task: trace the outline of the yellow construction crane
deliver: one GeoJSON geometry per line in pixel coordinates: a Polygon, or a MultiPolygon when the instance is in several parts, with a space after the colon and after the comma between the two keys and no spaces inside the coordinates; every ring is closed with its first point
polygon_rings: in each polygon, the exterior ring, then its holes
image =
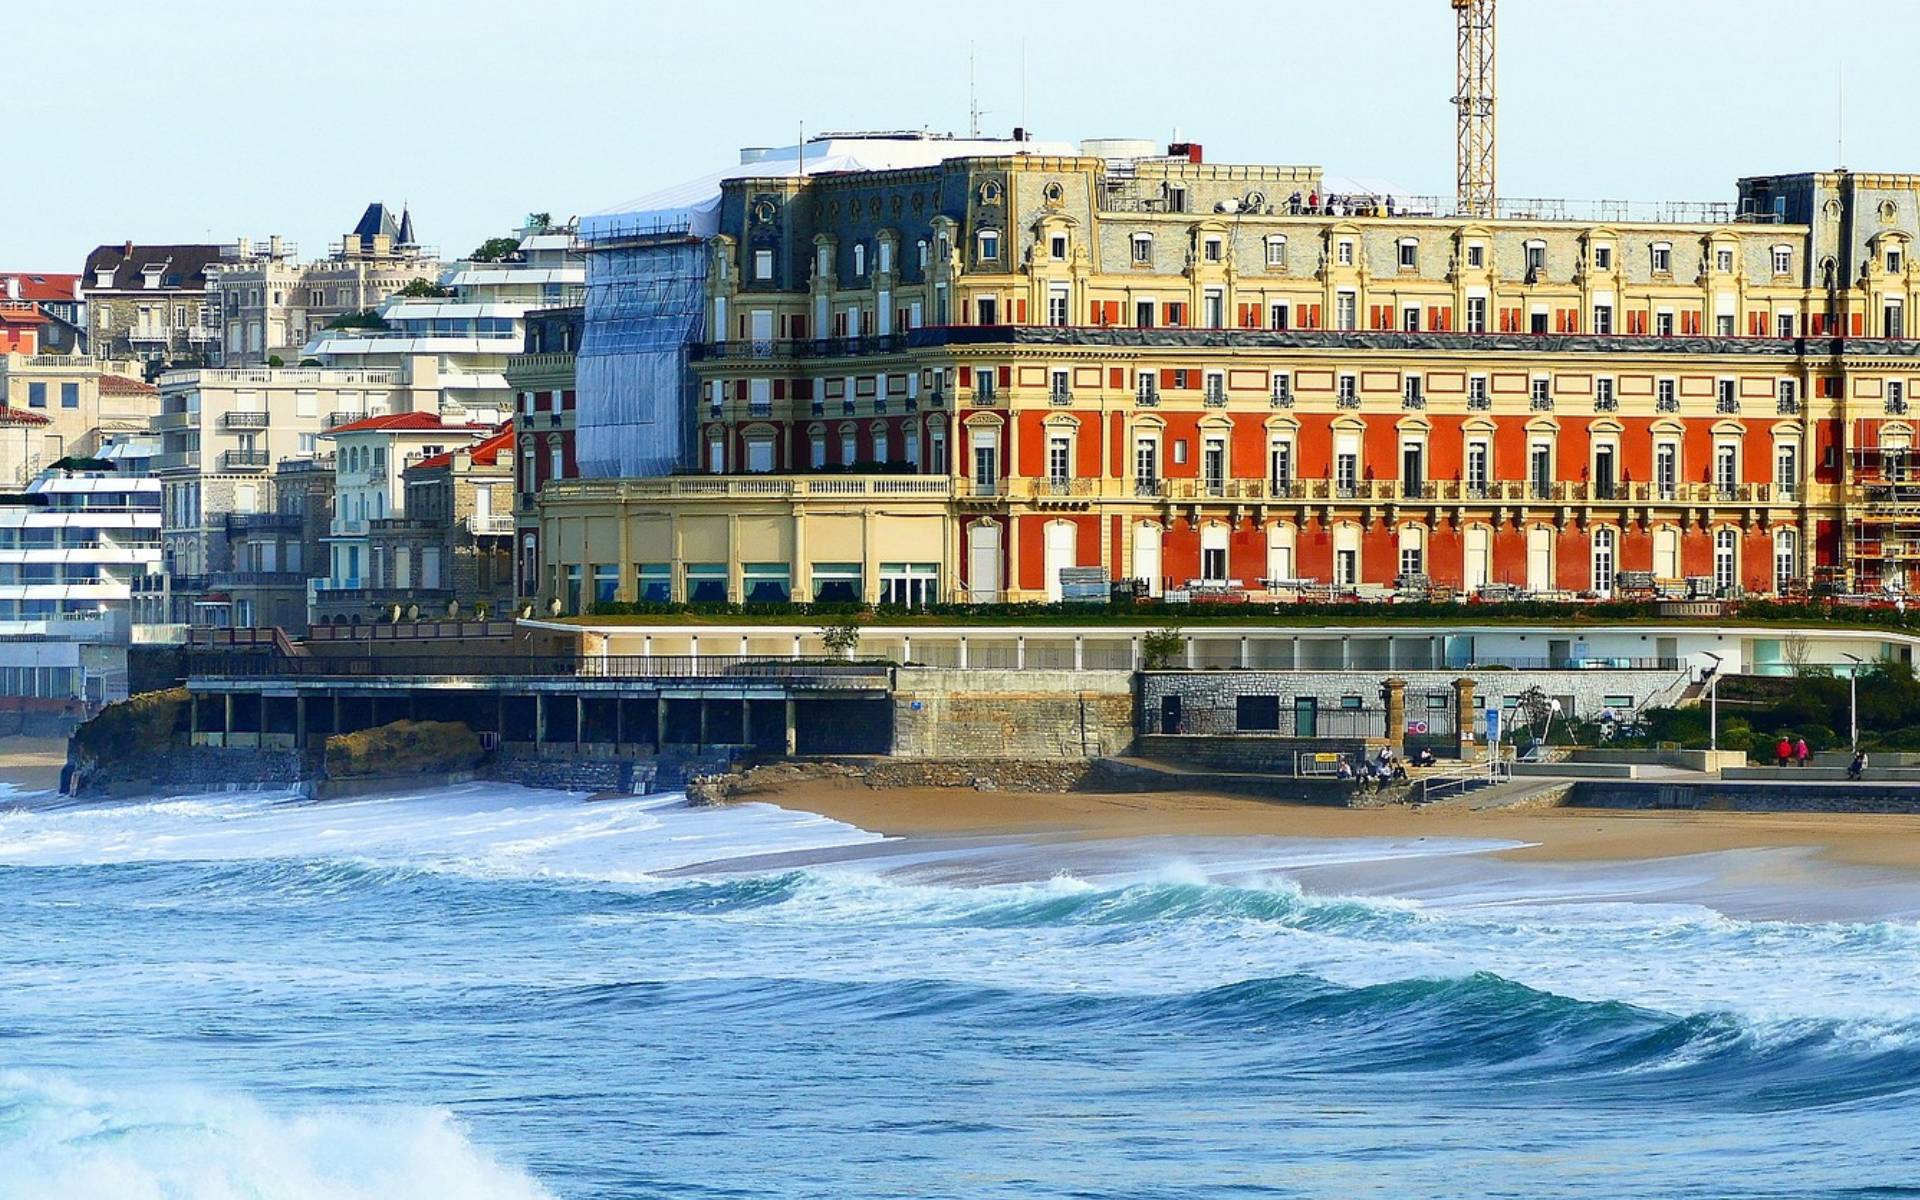
{"type": "Polygon", "coordinates": [[[1496,177],[1495,0],[1449,0],[1456,14],[1458,31],[1458,89],[1453,102],[1457,110],[1457,204],[1460,215],[1490,219],[1495,215],[1496,177]]]}

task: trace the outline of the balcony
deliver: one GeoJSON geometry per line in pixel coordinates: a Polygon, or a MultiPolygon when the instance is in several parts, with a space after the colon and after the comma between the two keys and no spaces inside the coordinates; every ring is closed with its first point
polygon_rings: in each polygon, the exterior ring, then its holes
{"type": "Polygon", "coordinates": [[[252,471],[264,471],[271,465],[269,452],[262,450],[236,449],[222,451],[219,458],[221,470],[227,472],[252,471]]]}
{"type": "Polygon", "coordinates": [[[1160,403],[1160,395],[1157,389],[1151,388],[1143,388],[1136,393],[1136,404],[1140,407],[1157,407],[1160,403]]]}
{"type": "Polygon", "coordinates": [[[223,429],[256,431],[268,428],[270,418],[267,412],[229,411],[221,416],[221,425],[223,429]]]}
{"type": "Polygon", "coordinates": [[[158,473],[181,470],[197,470],[200,465],[200,452],[196,450],[163,453],[155,456],[152,461],[152,470],[158,473]]]}
{"type": "Polygon", "coordinates": [[[1073,396],[1071,389],[1064,387],[1055,387],[1049,390],[1049,404],[1054,407],[1068,407],[1072,404],[1073,396]]]}
{"type": "Polygon", "coordinates": [[[300,532],[304,526],[304,519],[301,514],[276,512],[252,513],[230,512],[225,515],[225,525],[229,535],[271,532],[300,532]]]}
{"type": "Polygon", "coordinates": [[[512,513],[468,513],[465,524],[468,530],[473,536],[491,536],[512,535],[515,531],[515,519],[512,513]]]}

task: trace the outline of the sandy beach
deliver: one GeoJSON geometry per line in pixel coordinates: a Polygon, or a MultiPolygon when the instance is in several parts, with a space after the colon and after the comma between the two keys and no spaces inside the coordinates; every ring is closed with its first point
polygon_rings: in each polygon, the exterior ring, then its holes
{"type": "Polygon", "coordinates": [[[1545,808],[1482,812],[1446,809],[1352,809],[1292,804],[1200,792],[1031,794],[940,789],[872,789],[855,779],[802,781],[738,797],[813,812],[892,836],[1015,835],[1069,839],[1128,838],[1162,835],[1209,837],[1249,835],[1314,838],[1452,838],[1521,841],[1529,844],[1497,855],[1515,861],[1578,862],[1637,861],[1731,850],[1805,848],[1832,862],[1920,873],[1920,816],[1609,811],[1589,809],[1545,808]]]}
{"type": "Polygon", "coordinates": [[[0,782],[24,792],[53,791],[59,788],[61,770],[66,760],[67,742],[63,737],[0,737],[0,782]]]}

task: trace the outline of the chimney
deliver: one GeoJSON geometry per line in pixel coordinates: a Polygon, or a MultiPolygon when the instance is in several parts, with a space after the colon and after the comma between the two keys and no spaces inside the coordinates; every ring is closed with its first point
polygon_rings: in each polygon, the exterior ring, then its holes
{"type": "Polygon", "coordinates": [[[16,276],[9,276],[6,281],[7,298],[17,302],[20,298],[20,279],[16,276]]]}
{"type": "Polygon", "coordinates": [[[1200,143],[1182,142],[1175,142],[1168,145],[1168,157],[1184,159],[1192,164],[1201,164],[1203,160],[1203,147],[1200,143]]]}
{"type": "Polygon", "coordinates": [[[122,250],[122,254],[123,258],[130,258],[133,251],[133,243],[129,240],[124,242],[122,250]]]}
{"type": "Polygon", "coordinates": [[[276,261],[282,257],[283,241],[281,235],[270,235],[269,242],[269,255],[276,261]]]}

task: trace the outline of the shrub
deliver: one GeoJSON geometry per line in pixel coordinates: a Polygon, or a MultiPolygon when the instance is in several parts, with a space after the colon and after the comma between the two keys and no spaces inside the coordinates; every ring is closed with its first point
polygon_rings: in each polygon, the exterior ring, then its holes
{"type": "Polygon", "coordinates": [[[142,693],[108,706],[76,730],[72,738],[75,750],[98,761],[152,753],[166,748],[179,730],[186,726],[186,708],[190,695],[183,686],[164,690],[142,693]]]}
{"type": "Polygon", "coordinates": [[[1173,666],[1177,660],[1184,658],[1188,640],[1183,630],[1177,627],[1170,626],[1144,635],[1141,642],[1141,653],[1145,668],[1151,670],[1162,670],[1173,666]]]}
{"type": "Polygon", "coordinates": [[[477,735],[464,722],[401,721],[358,732],[332,735],[325,742],[325,770],[329,778],[378,775],[452,772],[473,767],[484,756],[477,735]]]}

